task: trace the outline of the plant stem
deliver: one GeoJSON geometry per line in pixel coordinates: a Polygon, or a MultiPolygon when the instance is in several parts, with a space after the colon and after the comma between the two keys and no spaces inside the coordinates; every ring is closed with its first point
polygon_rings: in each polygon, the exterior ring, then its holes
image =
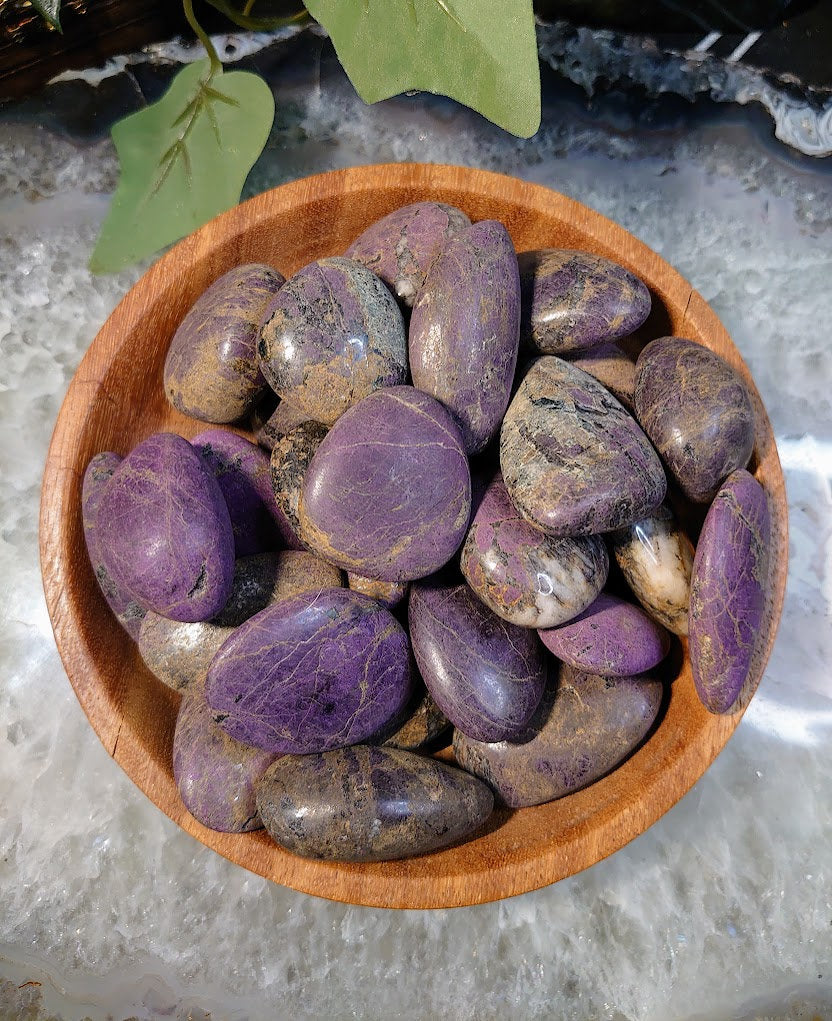
{"type": "Polygon", "coordinates": [[[193,9],[193,4],[192,0],[183,0],[183,9],[188,23],[199,39],[206,51],[210,61],[210,77],[212,77],[221,71],[222,65],[217,53],[209,36],[197,21],[193,9]]]}
{"type": "Polygon", "coordinates": [[[250,16],[255,0],[247,0],[243,10],[243,16],[250,16]]]}

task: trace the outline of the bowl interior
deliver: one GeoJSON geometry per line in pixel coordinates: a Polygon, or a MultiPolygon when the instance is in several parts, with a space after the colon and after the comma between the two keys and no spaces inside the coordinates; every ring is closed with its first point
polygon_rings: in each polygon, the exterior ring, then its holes
{"type": "MultiPolygon", "coordinates": [[[[746,367],[719,320],[697,292],[661,258],[620,227],[583,206],[545,188],[483,171],[416,164],[396,164],[338,171],[284,185],[227,212],[173,248],[144,275],[103,325],[73,379],[56,426],[45,471],[41,512],[41,557],[47,601],[60,653],[79,700],[106,749],[134,781],[166,814],[199,840],[240,865],[295,889],[352,903],[405,908],[445,907],[488,901],[538,888],[589,866],[634,838],[672,806],[704,772],[733,732],[768,660],[782,606],[786,572],[786,507],[783,479],[768,418],[746,367]],[[191,437],[205,426],[176,412],[163,397],[162,371],[169,340],[189,306],[209,284],[234,264],[267,261],[288,276],[312,259],[341,253],[367,225],[398,206],[425,198],[456,204],[474,220],[493,218],[505,223],[518,250],[540,247],[575,247],[611,257],[639,275],[652,290],[653,310],[635,343],[666,334],[687,336],[717,351],[745,377],[756,406],[756,443],[751,468],[766,489],[772,513],[771,583],[753,677],[736,712],[726,717],[707,714],[695,695],[685,644],[669,668],[667,704],[659,727],[621,767],[581,792],[540,807],[496,813],[489,830],[468,843],[419,858],[382,864],[352,865],[306,861],[278,848],[262,831],[243,835],[218,834],[203,827],[184,809],[172,777],[172,739],[179,697],[149,674],[130,639],[115,622],[97,588],[84,546],[80,493],[84,468],[95,453],[109,449],[125,456],[141,438],[163,429],[191,437]]],[[[685,522],[694,538],[701,521],[689,514],[685,522]]]]}

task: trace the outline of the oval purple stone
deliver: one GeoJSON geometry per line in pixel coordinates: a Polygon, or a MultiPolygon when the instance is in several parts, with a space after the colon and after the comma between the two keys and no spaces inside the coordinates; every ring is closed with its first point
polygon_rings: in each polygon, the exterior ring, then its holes
{"type": "Polygon", "coordinates": [[[411,683],[408,637],[390,612],[369,598],[343,588],[304,594],[260,612],[239,627],[220,649],[209,668],[205,691],[216,720],[231,737],[265,750],[280,753],[309,754],[359,743],[379,731],[403,709],[410,695],[411,683]]]}

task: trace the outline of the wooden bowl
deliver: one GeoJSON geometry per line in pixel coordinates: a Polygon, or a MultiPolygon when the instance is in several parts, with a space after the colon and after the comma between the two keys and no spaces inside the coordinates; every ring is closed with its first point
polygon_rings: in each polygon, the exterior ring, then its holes
{"type": "Polygon", "coordinates": [[[72,382],[57,421],[44,474],[40,526],[41,561],[47,602],[59,651],[78,698],[106,750],[153,802],[192,836],[245,868],[297,890],[356,904],[403,908],[439,908],[491,901],[539,888],[594,864],[644,831],[676,802],[704,772],[731,736],[768,659],[783,603],[787,564],[787,516],[784,483],[770,424],[748,370],[718,318],[695,290],[654,252],[609,220],[559,193],[501,175],[451,166],[392,164],[337,171],[293,182],[261,195],[216,218],[163,256],[126,295],[93,341],[72,382]],[[277,847],[263,831],[242,835],[219,834],[202,827],[183,807],[172,776],[172,742],[179,697],[148,673],[135,646],[110,613],[96,585],[86,553],[81,522],[81,477],[92,455],[107,449],[125,456],[136,443],[157,430],[172,430],[190,438],[205,426],[174,411],[163,394],[162,369],[170,338],[189,307],[211,282],[235,264],[267,261],[288,275],[315,258],[338,254],[370,223],[399,206],[421,199],[443,200],[462,208],[474,220],[497,218],[507,226],[518,250],[547,246],[583,249],[613,258],[640,276],[653,292],[653,312],[640,334],[642,341],[670,333],[692,338],[717,352],[737,369],[748,385],[756,407],[756,445],[751,467],[767,492],[772,513],[772,574],[759,653],[745,700],[732,716],[709,715],[696,697],[684,644],[662,721],[643,746],[618,769],[582,791],[547,805],[500,813],[487,833],[458,847],[408,860],[377,864],[322,863],[299,858],[277,847]]]}

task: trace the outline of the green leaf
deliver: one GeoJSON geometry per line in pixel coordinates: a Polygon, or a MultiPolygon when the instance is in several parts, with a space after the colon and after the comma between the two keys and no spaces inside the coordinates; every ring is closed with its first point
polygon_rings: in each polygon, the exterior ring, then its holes
{"type": "Polygon", "coordinates": [[[535,133],[540,124],[540,81],[532,0],[304,0],[309,11],[329,32],[340,60],[361,98],[370,104],[408,90],[423,90],[451,97],[476,110],[506,130],[526,138],[535,133]]]}
{"type": "Polygon", "coordinates": [[[61,0],[31,0],[32,5],[35,9],[44,19],[47,23],[60,32],[62,31],[60,23],[60,12],[61,0]]]}
{"type": "Polygon", "coordinates": [[[205,59],[182,68],[161,100],[113,125],[112,135],[121,165],[121,177],[89,265],[94,272],[116,271],[184,236],[238,202],[245,178],[265,145],[274,117],[274,99],[263,79],[249,72],[212,72],[209,60],[205,59]]]}

